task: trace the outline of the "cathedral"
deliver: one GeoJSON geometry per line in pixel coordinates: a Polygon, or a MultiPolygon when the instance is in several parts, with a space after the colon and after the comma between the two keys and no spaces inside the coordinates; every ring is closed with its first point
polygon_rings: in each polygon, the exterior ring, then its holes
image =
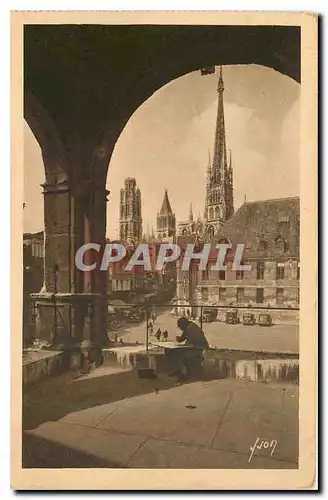
{"type": "Polygon", "coordinates": [[[176,223],[176,218],[171,206],[167,190],[165,190],[163,201],[156,219],[156,238],[153,233],[142,234],[141,198],[140,191],[136,184],[136,179],[128,177],[125,181],[125,187],[121,189],[120,208],[120,239],[129,242],[147,241],[156,239],[160,241],[168,240],[175,241],[180,236],[190,236],[194,235],[204,240],[209,240],[218,235],[222,225],[234,214],[233,191],[233,177],[231,151],[229,157],[229,163],[227,153],[223,95],[224,87],[222,68],[221,66],[217,90],[218,96],[217,113],[214,142],[214,149],[212,161],[210,154],[208,163],[204,216],[203,221],[199,213],[196,219],[193,213],[192,203],[190,204],[189,215],[187,220],[176,223]]]}

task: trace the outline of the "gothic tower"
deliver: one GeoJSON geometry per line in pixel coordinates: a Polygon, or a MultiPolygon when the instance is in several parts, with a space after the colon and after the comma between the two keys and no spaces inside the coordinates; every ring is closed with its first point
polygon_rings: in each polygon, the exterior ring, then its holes
{"type": "Polygon", "coordinates": [[[125,187],[121,189],[120,194],[120,239],[124,241],[133,242],[141,241],[142,237],[142,227],[141,204],[141,198],[140,189],[137,187],[135,178],[125,178],[125,187]]]}
{"type": "Polygon", "coordinates": [[[165,192],[163,202],[160,211],[157,215],[157,234],[158,238],[162,239],[168,237],[174,237],[176,234],[176,222],[175,215],[172,210],[169,200],[167,190],[165,192]]]}
{"type": "Polygon", "coordinates": [[[218,86],[218,102],[214,149],[212,165],[209,164],[208,168],[206,192],[205,209],[204,215],[206,227],[206,232],[210,237],[215,235],[221,227],[234,213],[233,200],[233,180],[231,158],[231,153],[229,166],[227,160],[226,137],[224,115],[224,105],[223,98],[224,86],[221,65],[218,86]]]}

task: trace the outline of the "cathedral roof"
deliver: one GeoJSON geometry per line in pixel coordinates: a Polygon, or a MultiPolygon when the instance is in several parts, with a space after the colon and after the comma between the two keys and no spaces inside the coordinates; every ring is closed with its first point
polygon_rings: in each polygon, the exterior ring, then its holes
{"type": "Polygon", "coordinates": [[[164,198],[163,201],[160,212],[160,215],[166,215],[173,214],[173,213],[169,200],[167,190],[165,190],[164,198]]]}

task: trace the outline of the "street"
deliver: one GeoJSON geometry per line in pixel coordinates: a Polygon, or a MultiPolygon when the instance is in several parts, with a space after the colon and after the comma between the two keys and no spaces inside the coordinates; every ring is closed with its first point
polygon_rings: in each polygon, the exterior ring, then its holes
{"type": "MultiPolygon", "coordinates": [[[[216,347],[222,349],[231,349],[274,352],[289,353],[299,353],[299,330],[298,326],[292,325],[275,325],[268,327],[255,325],[251,326],[245,326],[241,324],[231,325],[219,322],[203,323],[203,330],[211,347],[216,347]]],[[[118,339],[128,343],[146,343],[146,321],[136,324],[130,323],[117,330],[118,339]]],[[[176,336],[181,333],[177,327],[177,318],[167,311],[160,315],[159,313],[154,325],[154,334],[159,327],[163,333],[165,329],[169,332],[168,340],[175,340],[176,336]]],[[[156,339],[154,336],[149,335],[149,343],[156,339]]]]}

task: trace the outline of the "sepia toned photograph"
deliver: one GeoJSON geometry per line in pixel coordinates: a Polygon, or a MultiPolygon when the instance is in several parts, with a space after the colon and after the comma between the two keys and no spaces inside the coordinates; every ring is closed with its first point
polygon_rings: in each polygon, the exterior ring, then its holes
{"type": "Polygon", "coordinates": [[[12,162],[12,185],[17,225],[13,236],[21,249],[15,258],[16,324],[13,342],[12,403],[18,406],[12,426],[12,465],[15,489],[283,489],[310,488],[315,475],[316,261],[310,258],[311,242],[316,242],[316,16],[306,14],[261,13],[190,13],[190,23],[181,21],[181,13],[107,13],[102,18],[96,13],[45,13],[12,13],[12,59],[21,57],[21,66],[12,62],[12,112],[21,150],[12,162]]]}

